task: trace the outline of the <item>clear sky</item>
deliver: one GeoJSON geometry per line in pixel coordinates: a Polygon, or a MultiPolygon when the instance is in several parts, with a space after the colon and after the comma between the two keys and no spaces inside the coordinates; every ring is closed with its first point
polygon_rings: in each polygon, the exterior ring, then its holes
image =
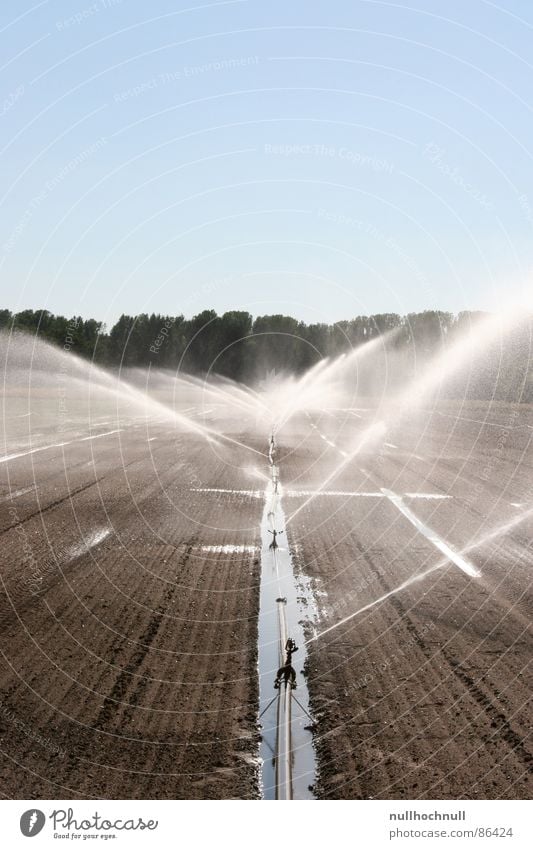
{"type": "Polygon", "coordinates": [[[533,262],[533,4],[528,0],[412,0],[407,4],[369,0],[239,0],[235,2],[107,0],[4,0],[0,7],[1,73],[0,257],[4,306],[16,311],[28,307],[113,321],[122,313],[157,312],[191,315],[205,308],[250,310],[254,315],[281,312],[309,321],[332,321],[362,313],[494,308],[530,285],[533,262]]]}

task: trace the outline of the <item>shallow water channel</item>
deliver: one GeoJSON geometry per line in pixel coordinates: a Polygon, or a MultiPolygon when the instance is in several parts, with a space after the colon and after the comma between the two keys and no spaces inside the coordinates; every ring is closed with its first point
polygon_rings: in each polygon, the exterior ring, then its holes
{"type": "Polygon", "coordinates": [[[260,748],[262,791],[263,799],[312,799],[315,776],[315,754],[310,727],[309,702],[306,680],[302,673],[306,658],[305,639],[302,624],[313,609],[313,601],[302,580],[295,575],[285,530],[285,517],[282,504],[283,490],[278,468],[274,461],[274,445],[271,444],[270,479],[265,490],[265,503],[261,526],[261,582],[259,628],[259,653],[260,717],[262,740],[260,748]],[[292,665],[296,673],[296,689],[283,683],[278,690],[273,689],[277,671],[285,662],[285,645],[288,637],[294,639],[298,648],[292,659],[292,665]],[[270,547],[274,539],[273,531],[277,532],[276,547],[270,547]]]}

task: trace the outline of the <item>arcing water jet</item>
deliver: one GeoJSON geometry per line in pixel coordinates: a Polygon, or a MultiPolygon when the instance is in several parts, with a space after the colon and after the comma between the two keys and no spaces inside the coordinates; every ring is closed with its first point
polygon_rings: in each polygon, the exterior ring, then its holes
{"type": "MultiPolygon", "coordinates": [[[[448,558],[443,558],[433,566],[413,576],[383,595],[340,620],[307,640],[308,644],[313,642],[333,631],[365,612],[371,609],[387,599],[418,582],[422,581],[431,574],[445,567],[449,562],[448,558]]],[[[480,538],[461,549],[460,554],[465,555],[509,531],[533,515],[533,507],[529,511],[497,527],[480,538]]]]}

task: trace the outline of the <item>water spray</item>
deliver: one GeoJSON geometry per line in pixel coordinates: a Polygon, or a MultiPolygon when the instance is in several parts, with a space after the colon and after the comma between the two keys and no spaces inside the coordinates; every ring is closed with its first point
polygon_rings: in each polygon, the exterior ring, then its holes
{"type": "MultiPolygon", "coordinates": [[[[426,570],[408,579],[393,589],[371,602],[355,611],[307,640],[307,643],[312,643],[363,613],[371,609],[387,599],[418,582],[423,580],[430,575],[448,565],[450,559],[442,558],[438,563],[426,570]]],[[[524,514],[509,521],[487,533],[480,539],[464,547],[460,553],[465,555],[507,532],[533,515],[533,507],[524,514]]]]}

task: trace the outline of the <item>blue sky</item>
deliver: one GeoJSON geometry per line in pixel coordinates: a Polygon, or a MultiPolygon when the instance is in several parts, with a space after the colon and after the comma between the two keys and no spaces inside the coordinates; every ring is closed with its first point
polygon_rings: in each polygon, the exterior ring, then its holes
{"type": "Polygon", "coordinates": [[[518,0],[498,4],[481,0],[414,0],[408,5],[370,0],[317,2],[244,0],[219,3],[121,0],[22,2],[7,0],[0,7],[0,39],[2,44],[0,257],[4,305],[14,310],[38,307],[112,322],[123,312],[196,313],[205,308],[250,310],[254,315],[282,311],[307,321],[334,321],[362,313],[495,308],[529,289],[533,262],[533,110],[533,4],[518,0]]]}

